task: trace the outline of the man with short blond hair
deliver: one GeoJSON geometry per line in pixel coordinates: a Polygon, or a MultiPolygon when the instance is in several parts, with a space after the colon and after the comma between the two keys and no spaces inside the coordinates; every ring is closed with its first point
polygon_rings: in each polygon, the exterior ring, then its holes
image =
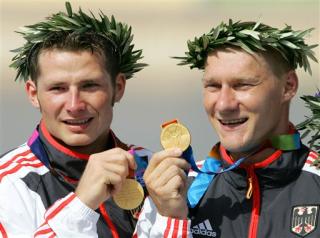
{"type": "Polygon", "coordinates": [[[295,69],[300,66],[310,71],[308,57],[315,60],[311,46],[305,45],[304,36],[312,30],[294,31],[289,25],[283,29],[277,29],[257,22],[239,22],[233,23],[230,19],[229,24],[221,23],[207,34],[188,42],[188,51],[185,57],[176,57],[183,60],[181,64],[190,64],[192,68],[204,69],[203,83],[203,103],[211,124],[219,136],[220,142],[213,146],[206,160],[199,163],[201,170],[193,162],[191,147],[184,151],[180,148],[167,149],[154,154],[144,175],[146,185],[150,195],[139,218],[137,229],[137,237],[219,237],[228,238],[237,237],[258,238],[281,237],[320,237],[319,215],[320,201],[320,173],[312,163],[320,157],[317,153],[301,143],[299,134],[289,119],[290,102],[297,92],[298,80],[295,69]],[[185,172],[191,167],[193,171],[187,177],[185,172]]]}

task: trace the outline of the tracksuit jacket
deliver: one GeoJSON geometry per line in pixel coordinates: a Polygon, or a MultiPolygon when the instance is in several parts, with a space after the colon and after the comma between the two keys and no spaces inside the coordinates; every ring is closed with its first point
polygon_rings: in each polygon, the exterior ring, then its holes
{"type": "MultiPolygon", "coordinates": [[[[302,145],[300,149],[286,152],[279,150],[275,151],[272,155],[261,162],[249,165],[243,165],[233,170],[218,175],[213,179],[204,195],[195,208],[189,210],[188,220],[181,220],[160,216],[151,198],[147,198],[140,216],[135,233],[138,238],[155,237],[184,237],[205,238],[209,237],[226,238],[296,238],[300,237],[315,238],[320,238],[320,220],[319,216],[320,202],[320,171],[313,165],[314,161],[319,159],[319,155],[302,145]]],[[[218,152],[224,169],[235,163],[223,147],[219,146],[218,152]]],[[[198,175],[193,172],[189,174],[192,177],[198,175]]]]}
{"type": "MultiPolygon", "coordinates": [[[[42,121],[26,143],[0,157],[0,238],[16,238],[33,237],[40,238],[51,237],[74,238],[89,237],[104,237],[108,238],[131,237],[134,230],[139,209],[128,211],[123,210],[116,206],[112,199],[108,200],[95,211],[83,204],[74,194],[75,187],[88,161],[89,155],[77,153],[66,148],[57,142],[48,132],[42,121]]],[[[109,141],[114,142],[112,147],[119,147],[125,149],[134,148],[136,153],[147,162],[152,152],[139,147],[124,145],[111,131],[109,141]]]]}

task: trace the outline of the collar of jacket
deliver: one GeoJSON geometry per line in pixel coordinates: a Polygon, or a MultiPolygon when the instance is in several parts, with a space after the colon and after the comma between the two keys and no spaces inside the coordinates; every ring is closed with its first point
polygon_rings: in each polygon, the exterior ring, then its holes
{"type": "MultiPolygon", "coordinates": [[[[298,150],[286,151],[277,150],[269,156],[262,161],[257,163],[251,164],[243,164],[238,168],[223,174],[227,181],[232,184],[238,187],[243,187],[245,190],[247,187],[247,176],[249,170],[253,170],[257,176],[259,181],[260,186],[264,188],[272,188],[281,187],[286,184],[295,179],[299,176],[306,159],[309,153],[309,148],[302,144],[298,150]]],[[[219,145],[219,153],[223,167],[228,167],[234,163],[232,158],[229,155],[223,146],[219,145]]]]}
{"type": "MultiPolygon", "coordinates": [[[[63,177],[63,179],[72,184],[76,184],[80,178],[84,170],[90,155],[86,154],[82,154],[71,150],[62,145],[56,140],[51,136],[42,120],[30,138],[28,144],[35,155],[50,169],[52,173],[57,175],[63,177]]],[[[128,150],[128,146],[119,140],[110,129],[109,137],[106,143],[107,150],[112,148],[119,147],[123,149],[128,150]]]]}

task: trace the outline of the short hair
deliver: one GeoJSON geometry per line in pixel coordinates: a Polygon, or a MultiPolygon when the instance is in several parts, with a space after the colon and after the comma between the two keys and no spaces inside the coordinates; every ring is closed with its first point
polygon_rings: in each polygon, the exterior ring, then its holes
{"type": "Polygon", "coordinates": [[[103,61],[106,70],[110,75],[113,86],[114,86],[116,77],[120,72],[118,57],[116,53],[112,44],[103,37],[97,34],[90,32],[80,33],[74,32],[70,34],[67,32],[58,32],[47,39],[40,45],[36,49],[31,52],[29,66],[31,80],[37,83],[37,79],[40,73],[39,64],[39,55],[44,51],[51,50],[55,49],[64,51],[89,51],[95,54],[99,54],[104,61],[103,61]]]}
{"type": "Polygon", "coordinates": [[[264,58],[270,67],[270,68],[274,74],[276,76],[279,78],[285,73],[289,72],[291,70],[295,70],[295,68],[293,64],[289,62],[277,51],[271,48],[266,47],[266,50],[264,51],[258,50],[256,53],[264,58]]]}
{"type": "MultiPolygon", "coordinates": [[[[263,51],[261,50],[255,50],[257,51],[253,53],[264,58],[270,68],[270,69],[274,74],[276,76],[279,78],[285,73],[286,73],[291,70],[295,70],[294,65],[293,65],[289,62],[277,51],[271,48],[265,48],[267,49],[263,51]]],[[[226,44],[218,47],[213,50],[209,51],[208,52],[208,53],[204,67],[205,68],[207,64],[207,59],[209,55],[219,51],[224,51],[228,49],[232,49],[238,51],[242,51],[248,54],[252,54],[246,51],[242,48],[238,46],[230,45],[226,44]]]]}

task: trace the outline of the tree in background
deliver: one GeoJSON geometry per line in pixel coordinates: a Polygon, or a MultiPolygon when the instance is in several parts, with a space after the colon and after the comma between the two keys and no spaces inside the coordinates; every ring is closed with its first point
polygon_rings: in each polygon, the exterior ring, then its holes
{"type": "MultiPolygon", "coordinates": [[[[318,88],[318,92],[313,96],[309,95],[305,95],[301,97],[305,102],[307,107],[311,110],[312,114],[309,118],[308,115],[305,120],[297,125],[297,129],[302,131],[302,138],[306,138],[308,135],[310,138],[307,142],[311,148],[320,153],[320,91],[318,88]]],[[[320,160],[318,163],[320,168],[320,160]]]]}

